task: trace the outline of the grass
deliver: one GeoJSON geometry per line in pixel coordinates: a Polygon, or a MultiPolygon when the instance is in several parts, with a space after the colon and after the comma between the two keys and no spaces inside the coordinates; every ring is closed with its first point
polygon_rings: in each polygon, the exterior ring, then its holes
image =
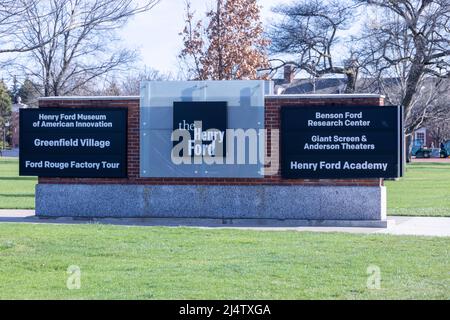
{"type": "Polygon", "coordinates": [[[450,163],[412,163],[407,166],[404,178],[397,181],[386,181],[387,191],[387,199],[388,215],[394,215],[427,216],[450,216],[450,163]]]}
{"type": "Polygon", "coordinates": [[[300,299],[450,299],[449,256],[450,238],[406,237],[402,236],[291,232],[284,231],[210,230],[187,228],[110,226],[93,224],[87,225],[55,225],[9,224],[0,224],[0,299],[7,299],[81,299],[300,299]],[[81,268],[81,289],[71,290],[66,288],[67,269],[71,264],[81,268]],[[372,265],[379,267],[381,272],[381,289],[367,289],[367,268],[372,265]]]}
{"type": "Polygon", "coordinates": [[[35,184],[37,183],[37,177],[19,177],[18,174],[19,169],[18,166],[18,159],[14,158],[0,158],[0,209],[34,209],[35,184]]]}

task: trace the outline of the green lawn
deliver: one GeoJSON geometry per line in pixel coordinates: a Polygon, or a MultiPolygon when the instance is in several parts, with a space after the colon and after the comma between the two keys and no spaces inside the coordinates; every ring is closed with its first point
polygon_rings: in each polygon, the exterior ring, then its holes
{"type": "Polygon", "coordinates": [[[34,203],[35,185],[37,182],[37,177],[18,177],[18,159],[14,158],[0,158],[0,209],[34,209],[34,203]]]}
{"type": "Polygon", "coordinates": [[[110,226],[93,224],[87,225],[55,225],[9,224],[0,224],[0,299],[31,298],[156,299],[323,299],[327,298],[336,299],[407,299],[411,298],[450,299],[449,257],[450,239],[417,237],[276,231],[212,230],[187,228],[110,226]],[[67,271],[69,265],[77,265],[81,270],[81,288],[77,290],[66,289],[67,271]],[[379,266],[381,273],[381,289],[367,289],[367,268],[371,265],[379,266]]]}
{"type": "Polygon", "coordinates": [[[388,214],[393,215],[433,216],[450,216],[450,163],[414,163],[407,166],[405,177],[397,181],[386,181],[387,190],[388,214]]]}

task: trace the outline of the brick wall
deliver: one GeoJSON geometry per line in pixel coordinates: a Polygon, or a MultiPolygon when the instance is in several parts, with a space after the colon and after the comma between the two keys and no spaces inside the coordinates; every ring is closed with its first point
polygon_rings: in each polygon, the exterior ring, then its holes
{"type": "MultiPolygon", "coordinates": [[[[379,179],[343,179],[339,180],[323,179],[319,180],[315,179],[286,180],[281,178],[279,168],[277,173],[260,178],[139,178],[139,98],[115,98],[109,99],[92,97],[92,101],[88,99],[64,98],[60,99],[55,98],[39,100],[40,108],[51,107],[72,107],[76,108],[89,107],[105,107],[109,108],[122,107],[128,107],[128,178],[50,178],[40,177],[38,181],[42,184],[50,183],[55,184],[139,184],[160,185],[169,184],[186,185],[193,184],[216,185],[334,185],[357,186],[379,186],[383,181],[379,179]]],[[[272,129],[279,129],[280,123],[280,107],[306,104],[314,106],[325,105],[384,105],[384,97],[376,96],[356,96],[334,95],[327,98],[316,96],[304,96],[269,96],[265,98],[265,127],[268,131],[267,151],[271,148],[270,134],[272,129]]]]}

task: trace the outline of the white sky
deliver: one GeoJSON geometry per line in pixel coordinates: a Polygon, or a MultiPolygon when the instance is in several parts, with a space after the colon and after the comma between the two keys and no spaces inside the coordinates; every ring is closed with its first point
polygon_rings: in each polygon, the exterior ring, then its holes
{"type": "MultiPolygon", "coordinates": [[[[176,58],[182,47],[182,38],[178,34],[184,28],[185,0],[162,0],[159,4],[150,11],[133,18],[129,23],[119,34],[122,38],[124,42],[122,44],[130,47],[139,49],[140,55],[142,60],[141,64],[165,72],[170,72],[175,75],[178,73],[178,64],[176,58]]],[[[258,1],[262,8],[261,15],[263,23],[267,23],[269,19],[273,16],[270,9],[280,3],[286,3],[291,1],[281,0],[260,0],[258,1]]],[[[196,17],[200,18],[204,17],[204,13],[211,7],[212,0],[191,0],[192,9],[196,11],[196,17]]]]}

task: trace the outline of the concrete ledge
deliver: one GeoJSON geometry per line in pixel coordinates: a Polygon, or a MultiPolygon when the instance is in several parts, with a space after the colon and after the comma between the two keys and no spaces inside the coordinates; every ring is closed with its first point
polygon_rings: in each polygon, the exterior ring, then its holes
{"type": "Polygon", "coordinates": [[[225,221],[230,219],[271,219],[287,221],[293,220],[309,225],[337,225],[335,221],[353,221],[363,221],[369,224],[386,221],[386,191],[384,187],[326,186],[287,186],[271,185],[249,186],[227,185],[220,186],[214,185],[92,185],[62,184],[37,184],[36,189],[36,215],[44,217],[127,218],[194,218],[221,219],[225,221]]]}
{"type": "Polygon", "coordinates": [[[278,219],[218,219],[196,218],[95,218],[73,217],[55,217],[39,216],[36,222],[63,223],[94,223],[118,225],[156,226],[187,227],[225,228],[263,228],[280,229],[302,227],[339,227],[362,228],[385,228],[390,224],[394,223],[394,221],[384,220],[304,220],[288,219],[284,220],[278,219]]]}
{"type": "Polygon", "coordinates": [[[53,101],[58,100],[56,101],[71,100],[134,100],[138,101],[140,98],[140,96],[53,96],[49,97],[39,97],[38,100],[41,101],[53,101]]]}
{"type": "MultiPolygon", "coordinates": [[[[363,93],[358,93],[356,94],[284,94],[278,95],[272,94],[263,96],[266,99],[290,99],[294,98],[299,99],[321,99],[325,98],[330,99],[362,98],[385,98],[384,95],[377,94],[363,93]]],[[[72,100],[139,100],[141,96],[52,96],[50,97],[39,97],[38,99],[39,101],[72,100]]]]}
{"type": "Polygon", "coordinates": [[[291,98],[300,99],[335,99],[358,98],[385,98],[385,95],[375,94],[366,93],[342,94],[311,94],[286,94],[274,95],[276,94],[269,95],[265,95],[265,99],[293,99],[291,98]]]}

